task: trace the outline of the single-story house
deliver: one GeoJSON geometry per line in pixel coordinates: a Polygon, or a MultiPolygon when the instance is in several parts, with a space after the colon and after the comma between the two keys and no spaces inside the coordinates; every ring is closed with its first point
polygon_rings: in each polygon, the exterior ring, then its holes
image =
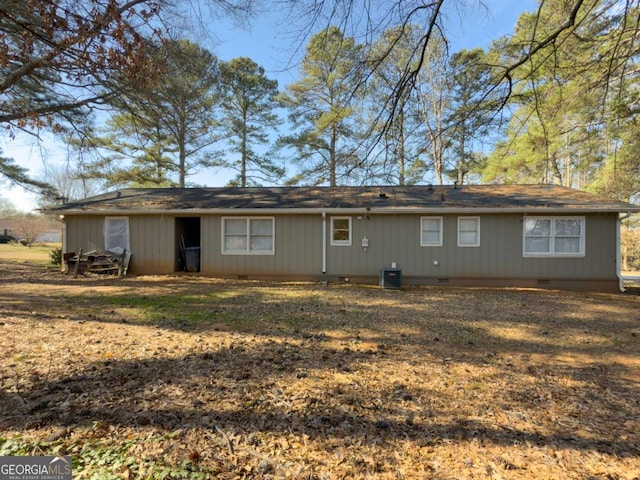
{"type": "Polygon", "coordinates": [[[63,252],[126,248],[131,254],[130,274],[167,274],[180,271],[199,271],[204,275],[229,278],[344,281],[377,283],[389,273],[405,284],[437,285],[538,287],[604,291],[617,291],[621,288],[619,235],[621,218],[640,211],[639,206],[555,185],[456,185],[444,186],[293,187],[152,189],[144,188],[123,189],[52,208],[63,224],[63,252]]]}

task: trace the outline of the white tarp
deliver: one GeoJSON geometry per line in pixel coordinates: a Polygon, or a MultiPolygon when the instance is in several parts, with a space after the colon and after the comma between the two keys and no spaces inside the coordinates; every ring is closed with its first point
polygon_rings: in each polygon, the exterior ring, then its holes
{"type": "Polygon", "coordinates": [[[117,255],[122,255],[126,248],[126,257],[124,260],[124,264],[125,272],[128,267],[131,252],[129,234],[129,217],[106,217],[104,225],[105,247],[104,249],[117,255]]]}

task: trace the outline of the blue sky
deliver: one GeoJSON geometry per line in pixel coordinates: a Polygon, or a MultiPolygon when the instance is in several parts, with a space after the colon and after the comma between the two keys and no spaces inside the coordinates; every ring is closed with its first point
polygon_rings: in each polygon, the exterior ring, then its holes
{"type": "MultiPolygon", "coordinates": [[[[294,81],[297,73],[295,62],[303,53],[304,47],[296,36],[291,23],[283,19],[283,12],[270,11],[259,14],[250,24],[242,28],[224,20],[213,20],[207,25],[216,40],[207,39],[200,42],[221,59],[226,60],[242,56],[249,57],[265,68],[268,77],[277,79],[281,88],[294,81]]],[[[450,38],[452,51],[479,46],[485,47],[494,39],[512,33],[520,13],[534,10],[538,3],[534,0],[483,0],[484,8],[480,6],[478,0],[466,2],[466,10],[444,10],[444,17],[450,38]]],[[[31,140],[19,137],[15,140],[0,138],[0,147],[5,155],[13,158],[21,165],[28,168],[33,176],[41,176],[43,154],[48,161],[64,161],[66,157],[64,146],[54,141],[44,141],[44,149],[33,145],[31,140]]],[[[35,208],[35,196],[19,188],[7,188],[6,183],[0,183],[0,196],[11,200],[19,210],[29,211],[35,208]]],[[[222,172],[204,172],[191,178],[195,182],[213,187],[222,186],[233,176],[222,172]]],[[[445,5],[451,8],[460,2],[453,1],[445,5]]]]}
{"type": "MultiPolygon", "coordinates": [[[[295,50],[299,48],[298,54],[303,54],[304,45],[300,46],[300,40],[296,37],[295,26],[283,21],[284,12],[272,11],[257,17],[247,29],[234,28],[232,22],[212,22],[211,31],[217,38],[219,42],[206,45],[223,60],[241,56],[249,57],[265,68],[269,77],[278,79],[281,88],[295,80],[297,73],[295,65],[295,50]]],[[[451,43],[450,47],[452,52],[479,46],[486,47],[494,39],[512,33],[520,14],[526,11],[533,11],[537,6],[537,0],[482,0],[484,7],[480,6],[480,0],[467,1],[465,10],[461,11],[456,1],[450,0],[446,5],[457,7],[453,10],[444,10],[444,20],[451,43]]]]}

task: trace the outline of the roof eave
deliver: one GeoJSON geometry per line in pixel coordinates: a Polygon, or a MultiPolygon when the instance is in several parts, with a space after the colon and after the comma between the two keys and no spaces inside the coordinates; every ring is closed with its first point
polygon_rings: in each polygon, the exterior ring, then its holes
{"type": "Polygon", "coordinates": [[[60,215],[105,215],[112,216],[135,215],[172,215],[179,216],[212,215],[247,215],[310,214],[375,214],[379,215],[388,214],[486,214],[509,213],[563,214],[612,213],[640,213],[640,207],[625,208],[619,207],[585,207],[581,206],[551,207],[547,206],[533,207],[452,207],[442,206],[440,207],[397,207],[317,208],[221,208],[169,209],[163,210],[143,209],[52,209],[48,212],[60,215]]]}
{"type": "Polygon", "coordinates": [[[374,214],[407,213],[422,213],[429,214],[446,212],[454,214],[461,213],[490,214],[506,213],[565,214],[569,213],[573,214],[602,213],[640,213],[640,207],[629,208],[607,207],[598,207],[566,206],[562,207],[554,206],[531,206],[519,207],[515,206],[513,207],[448,207],[426,208],[409,208],[371,209],[370,213],[374,214]]]}

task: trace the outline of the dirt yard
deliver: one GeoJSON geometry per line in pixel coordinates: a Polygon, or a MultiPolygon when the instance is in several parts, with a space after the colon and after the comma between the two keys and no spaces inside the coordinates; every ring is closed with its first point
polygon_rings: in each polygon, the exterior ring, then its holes
{"type": "Polygon", "coordinates": [[[49,268],[0,262],[0,455],[72,455],[75,479],[219,478],[308,479],[640,479],[640,296],[500,289],[408,288],[398,291],[362,286],[236,282],[185,276],[112,278],[95,276],[72,278],[49,268]]]}

